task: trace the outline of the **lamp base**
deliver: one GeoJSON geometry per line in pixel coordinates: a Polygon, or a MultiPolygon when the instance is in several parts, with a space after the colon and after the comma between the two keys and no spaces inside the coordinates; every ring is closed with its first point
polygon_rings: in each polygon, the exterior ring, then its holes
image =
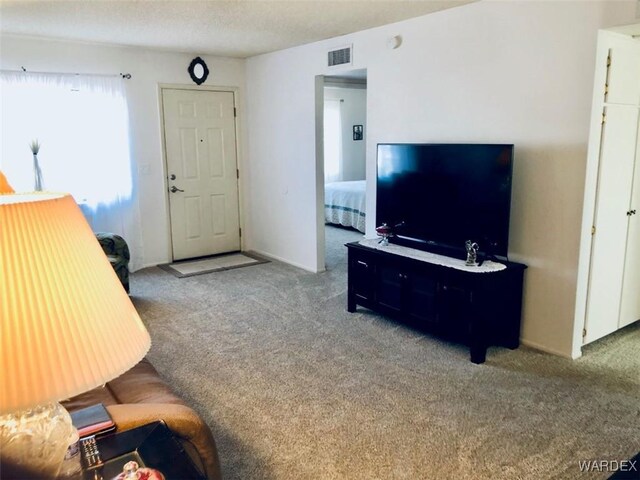
{"type": "Polygon", "coordinates": [[[5,467],[10,467],[20,471],[36,473],[44,478],[55,478],[58,474],[68,447],[73,438],[74,428],[69,413],[58,403],[52,403],[0,416],[0,463],[5,467]]]}

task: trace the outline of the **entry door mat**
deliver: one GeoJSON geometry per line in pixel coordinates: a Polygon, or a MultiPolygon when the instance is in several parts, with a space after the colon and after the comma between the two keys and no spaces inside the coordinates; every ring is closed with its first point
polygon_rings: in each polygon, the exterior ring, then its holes
{"type": "Polygon", "coordinates": [[[176,262],[169,264],[158,265],[158,267],[170,273],[179,278],[183,278],[203,274],[228,270],[265,263],[270,261],[251,253],[245,252],[236,252],[234,253],[217,255],[176,262]]]}

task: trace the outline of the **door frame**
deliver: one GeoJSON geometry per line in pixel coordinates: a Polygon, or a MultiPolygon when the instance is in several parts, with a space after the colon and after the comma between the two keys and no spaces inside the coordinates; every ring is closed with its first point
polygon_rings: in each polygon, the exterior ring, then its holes
{"type": "Polygon", "coordinates": [[[173,240],[171,230],[171,218],[169,200],[168,169],[167,158],[163,94],[165,90],[185,90],[219,92],[225,92],[233,94],[235,112],[236,112],[234,125],[236,138],[236,162],[239,173],[237,180],[238,192],[238,207],[239,223],[241,231],[240,240],[240,251],[245,251],[245,243],[244,206],[243,182],[242,181],[243,165],[240,136],[240,125],[241,111],[239,99],[239,88],[228,86],[201,86],[186,84],[176,84],[158,83],[158,99],[159,105],[163,168],[163,180],[165,216],[167,220],[166,225],[166,233],[168,240],[168,244],[167,258],[174,262],[173,253],[173,240]]]}
{"type": "MultiPolygon", "coordinates": [[[[315,137],[315,177],[316,199],[316,273],[326,271],[325,251],[326,247],[325,228],[325,215],[324,202],[325,198],[324,181],[324,107],[326,79],[339,76],[339,72],[331,74],[327,73],[316,75],[314,81],[315,137]]],[[[366,204],[367,211],[375,211],[375,187],[373,187],[373,197],[371,193],[370,183],[375,184],[375,169],[373,179],[370,178],[369,156],[370,136],[366,133],[365,160],[366,204]],[[374,209],[369,208],[373,202],[374,209]]],[[[370,91],[368,82],[366,88],[366,124],[369,132],[370,91]]],[[[359,68],[351,68],[340,71],[343,73],[358,70],[364,70],[368,81],[368,67],[364,66],[359,68]]],[[[367,213],[366,225],[376,223],[367,213]]],[[[365,233],[363,237],[367,238],[365,233]]]]}

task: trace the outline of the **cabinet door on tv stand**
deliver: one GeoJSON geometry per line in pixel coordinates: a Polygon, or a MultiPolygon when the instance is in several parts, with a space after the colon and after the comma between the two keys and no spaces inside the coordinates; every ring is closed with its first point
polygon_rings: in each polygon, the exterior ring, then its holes
{"type": "Polygon", "coordinates": [[[496,344],[512,349],[518,348],[519,344],[522,308],[523,269],[512,269],[508,272],[505,272],[487,288],[484,297],[482,307],[484,311],[491,312],[490,317],[487,323],[490,329],[490,336],[496,344]]]}
{"type": "Polygon", "coordinates": [[[375,258],[362,252],[352,249],[349,253],[349,286],[357,302],[369,303],[374,301],[375,285],[375,258]]]}
{"type": "Polygon", "coordinates": [[[404,307],[408,320],[418,327],[425,327],[430,330],[434,330],[437,327],[438,319],[437,298],[438,284],[436,277],[431,273],[423,273],[416,271],[407,273],[406,284],[406,289],[404,307]]]}
{"type": "Polygon", "coordinates": [[[455,283],[444,281],[439,284],[438,307],[438,325],[442,334],[446,336],[467,343],[469,339],[473,310],[472,306],[473,302],[473,291],[466,287],[455,283]]]}
{"type": "Polygon", "coordinates": [[[405,321],[419,328],[424,327],[432,330],[437,320],[437,276],[422,264],[416,267],[415,263],[392,261],[380,259],[376,279],[377,304],[391,313],[399,313],[405,321]]]}
{"type": "Polygon", "coordinates": [[[405,285],[407,278],[406,270],[397,266],[395,261],[392,263],[381,259],[378,264],[376,280],[377,304],[386,309],[396,313],[401,313],[403,309],[403,302],[405,285]]]}

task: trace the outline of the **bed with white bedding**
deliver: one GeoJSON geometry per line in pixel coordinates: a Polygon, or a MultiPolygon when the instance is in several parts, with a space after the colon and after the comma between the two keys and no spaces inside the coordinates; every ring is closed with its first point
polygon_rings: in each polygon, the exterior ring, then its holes
{"type": "Polygon", "coordinates": [[[366,181],[363,180],[359,181],[349,181],[329,183],[325,184],[325,222],[354,228],[364,233],[365,231],[365,201],[366,181]]]}

